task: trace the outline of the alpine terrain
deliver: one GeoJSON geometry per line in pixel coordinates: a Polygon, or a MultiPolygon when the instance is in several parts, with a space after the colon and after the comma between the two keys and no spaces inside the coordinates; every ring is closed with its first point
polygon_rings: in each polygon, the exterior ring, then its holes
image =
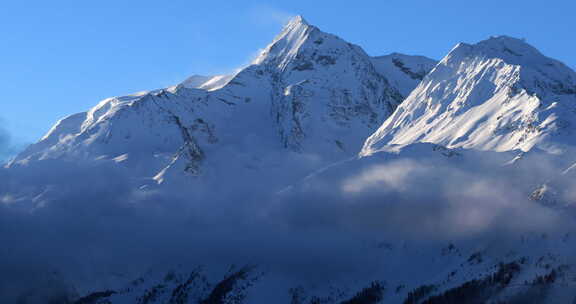
{"type": "Polygon", "coordinates": [[[144,304],[288,303],[295,304],[344,303],[576,303],[575,180],[576,72],[559,61],[547,57],[523,40],[500,35],[475,44],[459,43],[441,61],[397,53],[372,57],[359,46],[322,31],[297,15],[250,64],[229,75],[194,75],[172,87],[105,99],[87,111],[60,119],[39,142],[31,145],[0,170],[0,211],[0,239],[7,249],[0,248],[0,297],[9,303],[144,304]]]}

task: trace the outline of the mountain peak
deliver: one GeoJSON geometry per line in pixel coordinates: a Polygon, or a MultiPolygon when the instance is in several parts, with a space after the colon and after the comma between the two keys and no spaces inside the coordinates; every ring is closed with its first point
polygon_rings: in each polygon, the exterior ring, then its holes
{"type": "Polygon", "coordinates": [[[302,16],[299,15],[292,18],[284,27],[280,34],[277,35],[274,39],[260,54],[253,62],[253,64],[260,64],[266,61],[272,60],[275,61],[280,58],[295,56],[296,53],[301,46],[305,43],[309,36],[312,30],[317,29],[307,23],[302,16]]]}
{"type": "Polygon", "coordinates": [[[300,15],[296,16],[291,18],[284,26],[280,34],[275,37],[274,42],[281,40],[287,37],[291,38],[295,37],[311,28],[315,27],[311,25],[300,15]]]}
{"type": "Polygon", "coordinates": [[[520,39],[507,36],[493,36],[476,44],[475,47],[486,52],[505,54],[505,56],[514,56],[511,58],[525,57],[543,57],[543,55],[535,48],[529,44],[523,39],[520,39]]]}
{"type": "Polygon", "coordinates": [[[460,43],[454,47],[450,53],[446,58],[449,61],[461,61],[464,57],[479,56],[489,58],[498,58],[510,64],[517,65],[537,65],[547,61],[551,60],[538,51],[536,48],[527,43],[524,39],[520,39],[503,35],[501,36],[493,36],[487,39],[474,44],[460,43]]]}
{"type": "Polygon", "coordinates": [[[302,15],[296,15],[289,20],[285,27],[298,26],[309,26],[310,24],[304,19],[302,15]]]}
{"type": "Polygon", "coordinates": [[[562,95],[576,95],[576,73],[560,61],[545,56],[537,49],[529,44],[523,39],[519,39],[507,36],[494,36],[474,44],[459,43],[440,63],[449,69],[464,70],[472,65],[482,62],[493,66],[495,72],[504,73],[501,65],[506,65],[508,69],[516,70],[518,87],[524,89],[530,94],[544,98],[551,93],[562,95]]]}
{"type": "Polygon", "coordinates": [[[522,44],[526,46],[530,46],[526,41],[524,38],[517,38],[505,35],[497,35],[495,36],[490,36],[489,38],[479,42],[476,44],[508,44],[512,43],[517,44],[522,44]]]}

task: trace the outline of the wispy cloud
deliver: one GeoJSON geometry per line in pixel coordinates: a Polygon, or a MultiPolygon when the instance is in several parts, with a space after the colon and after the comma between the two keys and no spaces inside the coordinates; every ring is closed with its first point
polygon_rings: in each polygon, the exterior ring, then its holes
{"type": "Polygon", "coordinates": [[[272,7],[268,5],[261,4],[253,7],[249,10],[249,16],[252,21],[257,24],[265,26],[269,26],[273,25],[278,26],[282,26],[286,24],[290,19],[296,15],[296,14],[278,8],[272,7]]]}

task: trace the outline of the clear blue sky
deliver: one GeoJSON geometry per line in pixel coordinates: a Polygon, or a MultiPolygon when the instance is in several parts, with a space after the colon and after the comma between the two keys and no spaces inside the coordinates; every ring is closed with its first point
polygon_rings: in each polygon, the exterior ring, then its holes
{"type": "Polygon", "coordinates": [[[282,21],[291,15],[302,14],[308,22],[361,46],[371,55],[399,52],[424,55],[439,59],[458,42],[476,42],[489,36],[503,34],[524,38],[547,55],[576,68],[576,1],[510,1],[506,0],[462,1],[312,1],[308,0],[272,1],[148,1],[144,0],[52,1],[1,0],[0,6],[0,122],[11,134],[13,144],[36,141],[58,118],[88,109],[104,98],[172,85],[192,74],[211,74],[228,72],[246,63],[280,31],[282,21]]]}

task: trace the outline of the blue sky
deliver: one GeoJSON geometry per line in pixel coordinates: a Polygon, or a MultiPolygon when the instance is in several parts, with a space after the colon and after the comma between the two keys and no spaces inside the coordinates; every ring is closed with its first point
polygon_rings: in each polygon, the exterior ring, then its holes
{"type": "Polygon", "coordinates": [[[393,52],[424,55],[440,59],[458,42],[476,42],[490,36],[503,34],[523,38],[549,56],[563,61],[572,68],[576,68],[576,17],[576,2],[551,0],[543,2],[490,0],[478,1],[305,1],[301,0],[281,1],[130,1],[57,1],[29,1],[3,0],[0,5],[0,127],[8,131],[13,146],[33,142],[43,135],[58,118],[90,108],[103,98],[173,85],[192,74],[211,74],[228,72],[246,63],[280,31],[283,22],[292,15],[301,14],[312,24],[362,46],[371,56],[393,52]]]}

